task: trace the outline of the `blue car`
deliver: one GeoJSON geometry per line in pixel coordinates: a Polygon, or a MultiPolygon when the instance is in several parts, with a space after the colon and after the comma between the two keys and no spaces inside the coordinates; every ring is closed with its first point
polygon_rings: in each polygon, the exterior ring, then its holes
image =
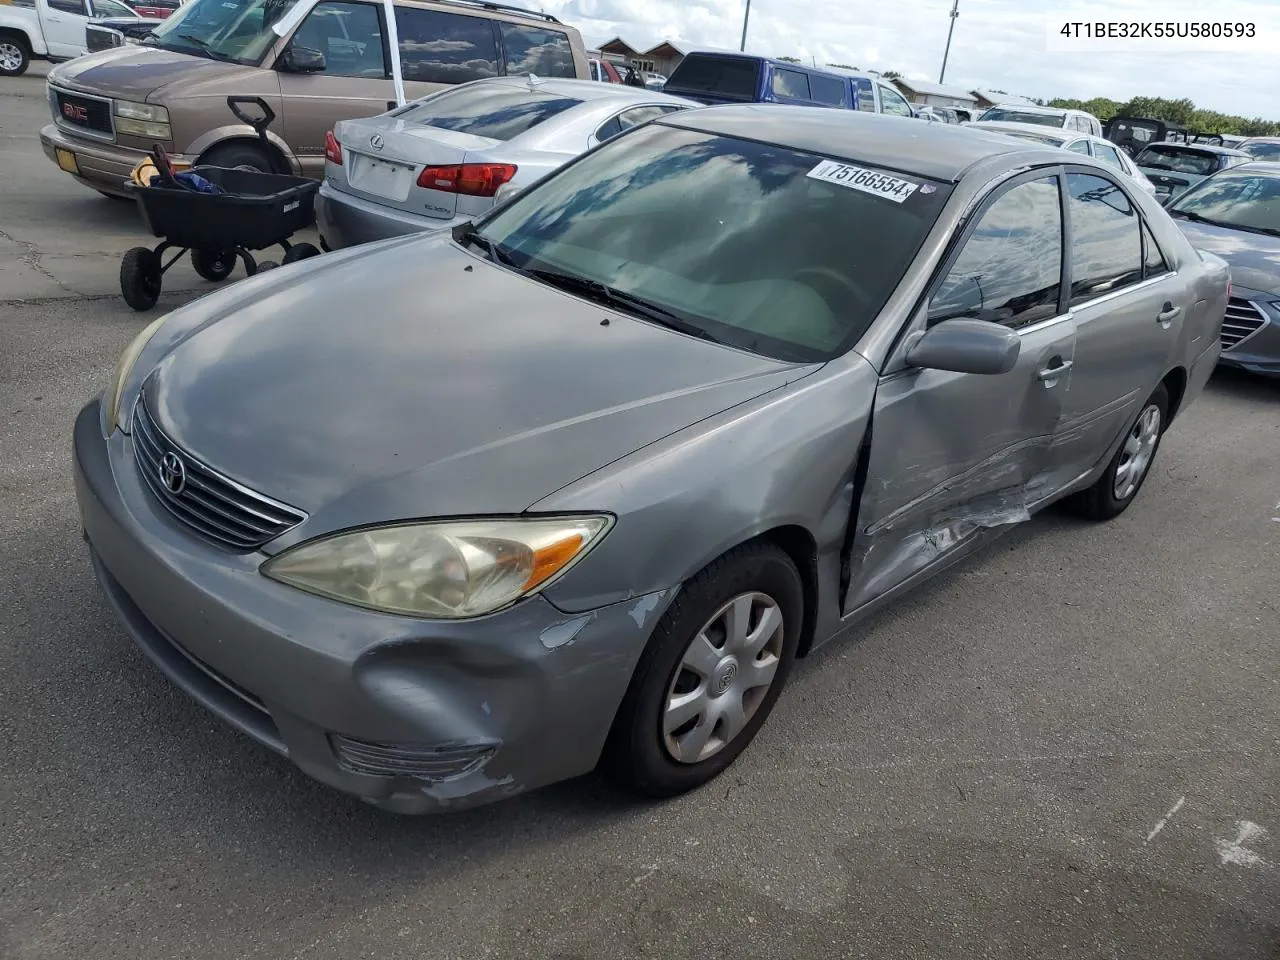
{"type": "Polygon", "coordinates": [[[689,53],[669,77],[664,92],[713,105],[736,103],[773,103],[857,110],[910,117],[916,116],[907,100],[888,83],[873,75],[835,67],[819,68],[751,54],[703,50],[689,53]]]}

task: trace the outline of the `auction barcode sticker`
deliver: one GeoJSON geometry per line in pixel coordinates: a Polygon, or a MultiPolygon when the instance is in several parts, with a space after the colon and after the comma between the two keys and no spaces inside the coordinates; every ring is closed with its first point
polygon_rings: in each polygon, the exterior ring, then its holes
{"type": "Polygon", "coordinates": [[[919,188],[920,184],[865,168],[830,160],[825,160],[806,174],[810,178],[844,186],[882,197],[900,204],[909,197],[919,188]]]}

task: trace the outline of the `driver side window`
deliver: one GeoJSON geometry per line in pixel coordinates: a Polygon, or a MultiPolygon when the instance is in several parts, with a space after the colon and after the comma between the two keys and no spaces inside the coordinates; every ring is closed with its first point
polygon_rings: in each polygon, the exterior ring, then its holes
{"type": "Polygon", "coordinates": [[[1062,271],[1063,225],[1058,179],[1051,176],[1018,184],[997,198],[982,215],[929,303],[928,320],[930,325],[952,318],[970,318],[998,322],[1014,329],[1057,316],[1062,271]]]}
{"type": "Polygon", "coordinates": [[[388,75],[383,46],[383,38],[378,8],[372,4],[334,0],[326,0],[316,6],[297,29],[290,41],[289,51],[302,48],[320,53],[324,58],[324,69],[311,72],[344,77],[382,79],[388,75]]]}
{"type": "Polygon", "coordinates": [[[905,99],[895,91],[881,83],[880,90],[883,113],[893,115],[908,117],[913,116],[913,112],[905,99]]]}

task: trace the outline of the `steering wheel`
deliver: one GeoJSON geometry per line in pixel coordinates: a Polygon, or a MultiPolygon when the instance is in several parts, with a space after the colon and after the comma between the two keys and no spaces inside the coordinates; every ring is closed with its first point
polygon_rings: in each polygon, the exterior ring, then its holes
{"type": "Polygon", "coordinates": [[[796,282],[804,283],[830,303],[840,303],[841,297],[829,298],[823,290],[828,290],[834,294],[836,290],[829,290],[833,286],[851,292],[858,302],[865,305],[872,300],[862,287],[846,275],[826,266],[806,266],[794,272],[789,279],[796,282]],[[800,278],[810,276],[818,280],[818,284],[806,283],[800,278]]]}

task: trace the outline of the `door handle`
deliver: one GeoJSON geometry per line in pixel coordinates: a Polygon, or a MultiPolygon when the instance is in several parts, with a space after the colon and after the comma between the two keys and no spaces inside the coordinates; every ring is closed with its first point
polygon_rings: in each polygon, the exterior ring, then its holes
{"type": "Polygon", "coordinates": [[[1181,312],[1181,308],[1173,305],[1172,303],[1166,302],[1162,311],[1157,316],[1158,322],[1167,329],[1170,323],[1179,316],[1181,312]]]}
{"type": "Polygon", "coordinates": [[[1059,379],[1063,375],[1071,369],[1073,365],[1073,361],[1067,360],[1062,360],[1058,365],[1041,369],[1038,373],[1038,379],[1043,382],[1047,382],[1059,379]]]}

